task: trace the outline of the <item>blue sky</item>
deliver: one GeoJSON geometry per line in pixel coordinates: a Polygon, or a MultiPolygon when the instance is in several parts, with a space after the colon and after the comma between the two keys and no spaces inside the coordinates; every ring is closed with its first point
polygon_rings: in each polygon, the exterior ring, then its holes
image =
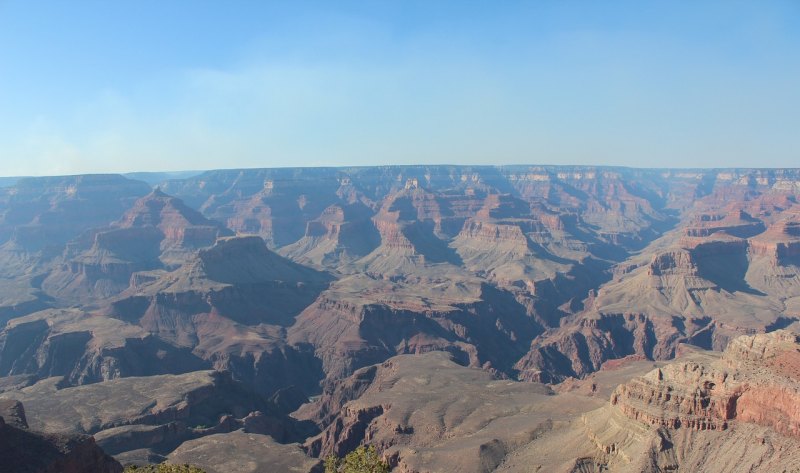
{"type": "Polygon", "coordinates": [[[154,0],[76,1],[0,0],[0,176],[246,167],[436,163],[491,164],[599,164],[658,167],[799,166],[800,151],[800,1],[574,1],[366,0],[354,2],[154,0]]]}

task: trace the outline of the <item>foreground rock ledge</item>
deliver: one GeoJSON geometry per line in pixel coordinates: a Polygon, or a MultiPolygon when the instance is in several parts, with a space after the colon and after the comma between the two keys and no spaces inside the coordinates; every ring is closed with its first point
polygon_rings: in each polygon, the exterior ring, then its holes
{"type": "Polygon", "coordinates": [[[22,403],[11,400],[0,400],[0,473],[121,473],[123,469],[119,463],[104,453],[102,449],[95,444],[93,437],[84,435],[43,433],[29,430],[22,403]]]}

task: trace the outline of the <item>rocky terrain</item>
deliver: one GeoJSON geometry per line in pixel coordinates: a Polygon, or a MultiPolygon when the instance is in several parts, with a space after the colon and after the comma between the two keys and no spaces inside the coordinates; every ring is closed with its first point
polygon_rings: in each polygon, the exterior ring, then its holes
{"type": "MultiPolygon", "coordinates": [[[[98,445],[128,463],[206,454],[208,471],[228,468],[210,460],[219,449],[241,449],[253,472],[270,450],[307,470],[319,466],[312,457],[332,452],[342,454],[363,442],[377,443],[406,471],[443,471],[437,451],[462,451],[463,472],[479,464],[503,470],[534,453],[545,458],[543,431],[572,432],[589,409],[604,409],[591,419],[635,418],[638,424],[678,432],[660,437],[683,449],[688,441],[737,442],[762,428],[791,440],[796,426],[774,424],[768,415],[790,416],[791,389],[777,382],[767,391],[785,393],[758,404],[764,393],[747,387],[766,381],[729,351],[717,362],[710,359],[744,335],[800,333],[800,171],[791,169],[658,170],[580,166],[385,166],[381,167],[223,170],[181,174],[99,175],[4,180],[0,189],[0,393],[32,406],[34,428],[94,435],[98,445]],[[686,399],[694,416],[663,416],[669,407],[641,401],[654,388],[639,369],[688,356],[706,372],[686,371],[680,385],[702,378],[717,387],[709,399],[686,399]],[[510,437],[481,430],[497,418],[529,426],[510,437]],[[407,430],[407,421],[424,404],[433,424],[407,430]],[[431,392],[413,402],[400,400],[418,382],[431,392]],[[78,411],[77,398],[105,406],[91,416],[78,411]],[[478,389],[490,389],[461,407],[458,391],[478,389]],[[741,367],[742,385],[717,375],[741,367]],[[376,421],[394,423],[395,434],[374,426],[376,421]],[[685,437],[685,424],[706,426],[685,437]],[[229,395],[235,404],[212,401],[229,395]],[[316,400],[289,416],[311,396],[316,400]],[[547,412],[564,413],[558,423],[547,412]],[[699,355],[689,345],[711,352],[699,355]]],[[[605,460],[574,467],[583,472],[615,464],[607,451],[605,460]]],[[[541,468],[562,468],[575,458],[551,458],[541,468]]],[[[663,379],[681,378],[671,364],[662,368],[663,379]]]]}
{"type": "Polygon", "coordinates": [[[86,472],[109,473],[121,473],[123,469],[121,465],[96,445],[92,437],[70,433],[44,433],[30,428],[27,422],[24,406],[17,401],[0,399],[0,471],[6,473],[81,473],[86,472]]]}
{"type": "MultiPolygon", "coordinates": [[[[276,441],[285,442],[300,441],[315,430],[313,426],[303,424],[286,416],[283,412],[305,401],[302,395],[288,392],[268,398],[251,390],[245,385],[232,379],[230,373],[215,371],[200,371],[177,375],[159,375],[143,377],[125,377],[103,382],[67,388],[60,387],[60,378],[49,378],[23,389],[13,391],[14,398],[23,402],[30,410],[28,421],[32,429],[50,432],[75,432],[93,436],[97,444],[105,451],[125,462],[142,463],[163,460],[167,454],[186,441],[241,430],[249,434],[268,435],[276,441]]],[[[0,394],[0,400],[11,394],[0,394]]]]}
{"type": "Polygon", "coordinates": [[[800,452],[797,448],[800,386],[800,337],[785,330],[768,334],[735,338],[724,353],[688,350],[677,361],[653,368],[653,363],[634,359],[604,368],[590,379],[563,386],[557,392],[545,385],[496,380],[484,371],[458,366],[445,353],[394,357],[383,364],[363,369],[325,393],[316,405],[304,408],[298,414],[322,421],[327,429],[306,442],[310,452],[342,453],[364,442],[379,446],[398,472],[457,471],[469,472],[512,471],[584,472],[589,471],[648,472],[746,472],[796,471],[800,466],[800,452]],[[634,378],[613,388],[621,379],[634,378]]]}

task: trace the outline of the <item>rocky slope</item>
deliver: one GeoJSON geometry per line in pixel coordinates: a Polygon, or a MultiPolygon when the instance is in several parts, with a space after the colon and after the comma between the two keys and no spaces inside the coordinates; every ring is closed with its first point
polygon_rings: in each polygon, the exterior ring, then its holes
{"type": "MultiPolygon", "coordinates": [[[[322,404],[304,408],[304,415],[326,429],[338,418],[341,404],[370,398],[377,365],[398,356],[445,351],[460,365],[471,367],[498,381],[550,382],[564,382],[544,397],[556,413],[569,395],[592,406],[612,388],[593,384],[600,378],[624,384],[635,366],[661,363],[680,355],[685,343],[719,351],[739,335],[800,330],[799,173],[796,169],[658,170],[578,166],[383,166],[352,168],[222,170],[170,177],[156,187],[117,175],[21,179],[0,189],[0,390],[12,395],[56,377],[58,392],[128,379],[219,370],[261,397],[280,396],[284,415],[306,396],[322,392],[322,404]]],[[[738,442],[748,429],[784,430],[748,421],[733,429],[662,435],[675,445],[718,434],[711,442],[738,442]]],[[[572,427],[591,425],[568,409],[564,432],[590,460],[573,468],[590,470],[606,464],[572,427]]],[[[501,434],[482,440],[490,458],[499,453],[492,438],[518,452],[526,444],[501,434]]],[[[130,429],[126,436],[168,435],[161,424],[130,429]]],[[[205,435],[193,446],[213,452],[229,441],[205,435]]],[[[466,382],[431,383],[432,389],[474,389],[466,382]]],[[[229,440],[256,455],[252,437],[229,440]]],[[[617,406],[597,418],[625,419],[617,406]]],[[[476,434],[466,430],[442,434],[453,439],[476,434]]],[[[545,459],[548,454],[538,442],[531,451],[545,459]]],[[[541,465],[563,467],[554,457],[541,465]]],[[[416,468],[406,453],[403,468],[416,468]]]]}
{"type": "Polygon", "coordinates": [[[700,430],[727,430],[733,423],[741,422],[758,424],[784,435],[800,438],[800,336],[786,331],[778,331],[767,334],[734,339],[719,359],[711,358],[702,362],[676,363],[620,386],[612,395],[611,402],[629,417],[654,425],[675,429],[682,428],[700,430]]]}
{"type": "Polygon", "coordinates": [[[652,369],[652,363],[632,360],[604,368],[588,380],[561,387],[559,394],[540,384],[494,380],[485,372],[455,365],[443,354],[435,353],[414,357],[402,356],[359,371],[327,393],[314,405],[305,407],[298,415],[314,418],[327,428],[307,443],[309,451],[343,453],[362,443],[377,445],[398,471],[413,472],[457,471],[474,472],[507,471],[547,471],[571,473],[594,471],[647,472],[746,472],[794,471],[800,464],[797,398],[800,379],[800,338],[791,332],[780,331],[769,334],[735,338],[723,355],[689,349],[679,361],[652,369]]]}
{"type": "Polygon", "coordinates": [[[199,466],[208,473],[259,473],[267,471],[294,473],[319,473],[323,471],[320,460],[308,457],[297,444],[278,444],[271,437],[239,430],[228,434],[216,434],[185,442],[168,456],[168,462],[175,464],[190,464],[199,466]]]}
{"type": "Polygon", "coordinates": [[[128,376],[146,376],[170,373],[174,374],[209,368],[210,363],[193,354],[189,348],[176,346],[150,334],[138,326],[108,317],[91,314],[75,309],[50,309],[10,321],[0,333],[0,373],[10,379],[15,379],[23,385],[54,376],[62,377],[61,386],[81,385],[128,376]]]}
{"type": "Polygon", "coordinates": [[[136,201],[122,217],[108,227],[92,229],[68,243],[61,260],[42,282],[42,291],[60,301],[87,304],[113,296],[127,289],[135,272],[162,269],[173,269],[192,257],[196,250],[211,247],[218,238],[232,235],[231,231],[216,222],[207,219],[198,212],[186,206],[183,202],[156,189],[146,196],[136,201]]]}
{"type": "Polygon", "coordinates": [[[183,373],[212,367],[233,372],[237,379],[246,380],[267,395],[293,385],[312,393],[322,375],[312,352],[301,347],[290,346],[285,339],[285,326],[328,285],[329,276],[286,260],[268,250],[259,237],[222,239],[213,247],[199,252],[177,270],[134,274],[133,286],[94,313],[79,309],[51,309],[11,320],[0,333],[0,374],[33,381],[52,376],[63,376],[63,385],[78,385],[123,377],[183,373]]]}
{"type": "Polygon", "coordinates": [[[766,188],[762,193],[755,192],[746,201],[721,204],[719,194],[698,201],[686,225],[666,234],[639,254],[618,265],[613,280],[601,286],[586,299],[584,312],[564,319],[562,325],[534,342],[528,355],[517,364],[521,378],[550,381],[563,379],[567,376],[582,376],[597,369],[605,360],[635,354],[655,359],[671,359],[679,342],[689,342],[706,348],[720,350],[736,335],[768,331],[790,326],[798,321],[794,308],[800,294],[798,268],[789,251],[796,237],[792,234],[798,208],[793,197],[766,188]]]}
{"type": "MultiPolygon", "coordinates": [[[[264,436],[274,442],[300,441],[307,436],[309,428],[286,416],[287,405],[278,396],[268,399],[232,379],[229,373],[201,371],[184,374],[141,377],[129,377],[76,387],[60,388],[59,378],[51,378],[14,392],[14,397],[22,400],[32,414],[28,420],[33,429],[50,432],[68,432],[92,435],[99,446],[125,463],[141,464],[163,460],[167,454],[186,441],[239,430],[264,436]]],[[[289,410],[293,409],[301,400],[297,399],[288,405],[289,410]]]]}
{"type": "Polygon", "coordinates": [[[14,185],[0,189],[0,266],[2,270],[0,281],[0,324],[11,318],[52,306],[52,298],[41,289],[41,281],[48,273],[52,260],[60,256],[67,242],[94,227],[104,226],[117,219],[130,207],[135,200],[147,194],[151,190],[145,183],[126,179],[116,175],[87,175],[20,179],[14,185]]]}
{"type": "Polygon", "coordinates": [[[17,473],[122,473],[122,466],[96,445],[93,438],[86,435],[70,434],[43,433],[29,428],[22,404],[17,401],[0,399],[0,472],[17,473]]]}
{"type": "Polygon", "coordinates": [[[286,342],[285,327],[293,323],[295,317],[325,289],[331,279],[329,275],[291,262],[270,251],[261,238],[253,236],[221,239],[211,248],[199,252],[175,271],[144,275],[138,283],[112,301],[102,312],[104,317],[110,317],[134,325],[179,350],[184,349],[218,369],[231,371],[239,379],[246,380],[267,394],[289,386],[298,386],[309,392],[314,391],[321,374],[313,354],[304,347],[291,346],[286,342]]]}

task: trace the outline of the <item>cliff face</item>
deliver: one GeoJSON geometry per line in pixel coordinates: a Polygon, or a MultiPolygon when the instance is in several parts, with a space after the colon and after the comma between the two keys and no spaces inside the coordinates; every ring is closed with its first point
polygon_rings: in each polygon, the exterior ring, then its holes
{"type": "Polygon", "coordinates": [[[292,324],[296,315],[312,302],[329,283],[330,275],[291,262],[270,251],[260,237],[240,237],[219,240],[213,247],[203,250],[175,271],[161,274],[122,294],[103,310],[105,315],[135,325],[171,345],[191,351],[196,356],[220,370],[231,370],[241,379],[245,379],[269,393],[291,384],[312,391],[319,375],[318,363],[307,349],[289,346],[283,338],[284,327],[292,324]]]}
{"type": "Polygon", "coordinates": [[[710,193],[698,201],[677,228],[653,243],[639,254],[617,265],[611,281],[603,284],[584,301],[583,312],[562,318],[560,326],[534,341],[528,354],[517,365],[525,379],[559,381],[568,376],[582,376],[598,368],[605,359],[635,354],[654,359],[671,359],[679,342],[688,342],[709,349],[722,350],[735,336],[767,331],[789,326],[799,320],[791,302],[800,296],[800,270],[792,254],[797,207],[793,197],[774,190],[759,190],[759,185],[738,186],[721,184],[719,180],[710,193]]]}
{"type": "Polygon", "coordinates": [[[479,284],[475,280],[437,281],[422,293],[416,284],[395,283],[355,276],[350,279],[343,279],[323,294],[297,317],[297,321],[288,331],[288,340],[294,344],[313,346],[327,377],[333,380],[349,375],[361,367],[380,362],[395,355],[443,350],[451,353],[463,364],[482,367],[505,376],[511,373],[514,361],[525,352],[530,342],[541,330],[540,325],[528,315],[528,309],[510,293],[479,284]]]}
{"type": "Polygon", "coordinates": [[[42,433],[29,430],[22,406],[19,402],[0,399],[0,471],[26,473],[122,473],[122,466],[97,446],[93,438],[86,435],[42,433]]]}
{"type": "Polygon", "coordinates": [[[302,440],[307,435],[305,427],[286,416],[286,410],[292,410],[293,405],[283,405],[277,398],[269,399],[260,395],[241,383],[233,380],[229,372],[202,371],[176,375],[166,375],[146,377],[131,377],[75,387],[58,387],[57,378],[42,381],[17,394],[34,414],[28,419],[34,429],[49,431],[75,432],[92,435],[99,445],[109,454],[143,456],[146,450],[148,455],[154,456],[166,454],[185,441],[242,429],[250,433],[270,436],[277,442],[290,442],[302,440]]]}
{"type": "Polygon", "coordinates": [[[610,401],[631,418],[654,425],[675,429],[682,428],[701,430],[725,430],[734,422],[744,422],[762,425],[785,435],[800,437],[800,337],[784,330],[767,334],[738,338],[732,341],[721,358],[710,363],[675,363],[618,387],[610,401]]]}
{"type": "Polygon", "coordinates": [[[212,246],[219,237],[231,236],[232,232],[218,223],[207,219],[198,212],[186,206],[183,202],[156,189],[140,199],[117,221],[105,228],[92,229],[68,243],[61,260],[42,282],[42,288],[48,295],[64,301],[86,303],[115,296],[129,287],[131,278],[135,272],[162,269],[172,269],[188,260],[196,250],[212,246]]]}
{"type": "Polygon", "coordinates": [[[324,432],[305,443],[311,454],[342,453],[364,443],[375,445],[398,472],[450,471],[491,472],[559,471],[564,472],[611,471],[629,473],[688,472],[755,472],[792,471],[800,466],[797,423],[797,366],[788,362],[800,354],[797,335],[782,331],[734,339],[724,354],[687,349],[680,360],[652,369],[653,363],[631,358],[623,363],[610,363],[586,381],[577,381],[554,392],[539,384],[492,380],[485,372],[454,365],[443,353],[395,357],[383,363],[359,371],[330,390],[314,404],[322,410],[304,412],[317,415],[335,409],[336,416],[321,415],[324,432]],[[787,367],[795,372],[787,377],[787,367]]]}
{"type": "Polygon", "coordinates": [[[708,237],[716,233],[724,233],[735,237],[746,238],[754,236],[763,232],[765,228],[764,222],[752,216],[746,212],[740,209],[735,209],[723,215],[715,214],[697,214],[684,230],[685,235],[689,237],[708,237]]]}
{"type": "Polygon", "coordinates": [[[27,178],[21,180],[11,187],[0,189],[0,242],[11,240],[15,248],[26,252],[51,251],[89,228],[102,226],[120,217],[134,200],[149,193],[149,186],[142,182],[130,180],[116,175],[88,175],[82,176],[27,178]]]}
{"type": "Polygon", "coordinates": [[[308,263],[321,267],[335,267],[351,262],[370,253],[380,244],[380,235],[370,218],[373,213],[371,208],[360,202],[343,205],[334,205],[325,209],[320,217],[307,223],[304,237],[280,250],[281,254],[297,261],[308,263]]]}
{"type": "MultiPolygon", "coordinates": [[[[364,434],[391,444],[414,436],[391,402],[365,404],[337,418],[338,407],[360,400],[374,384],[369,366],[401,355],[445,351],[458,363],[501,379],[552,382],[585,383],[622,358],[662,362],[678,356],[684,343],[719,351],[739,336],[800,328],[799,174],[798,170],[658,170],[573,166],[382,166],[357,168],[223,170],[167,181],[154,192],[145,184],[116,176],[86,176],[24,180],[0,191],[0,391],[18,391],[54,376],[63,390],[136,377],[179,375],[206,369],[228,370],[232,379],[265,396],[322,392],[326,401],[306,414],[328,430],[315,446],[343,452],[364,434]]],[[[658,380],[627,383],[630,400],[614,406],[614,419],[644,427],[658,454],[643,453],[637,440],[629,456],[656,461],[635,471],[687,462],[668,442],[683,446],[722,434],[736,445],[744,425],[793,436],[793,426],[779,427],[776,417],[791,418],[792,393],[772,386],[785,407],[758,407],[766,396],[754,386],[734,385],[730,367],[694,361],[695,365],[664,368],[661,376],[701,383],[697,389],[676,389],[651,411],[640,406],[659,388],[658,380]]],[[[542,468],[582,470],[612,465],[626,443],[614,433],[606,443],[602,427],[566,416],[590,431],[601,454],[587,447],[584,461],[541,463],[542,468]]],[[[510,429],[520,435],[485,437],[459,461],[499,468],[532,432],[510,429]]],[[[190,426],[168,423],[139,424],[103,440],[116,449],[124,439],[185,439],[190,426]]],[[[259,415],[210,421],[216,435],[237,426],[263,423],[259,415]]],[[[462,440],[480,430],[444,429],[423,422],[417,425],[462,440]]],[[[792,370],[792,355],[782,354],[777,369],[792,370]]],[[[403,469],[422,471],[406,452],[403,469]]],[[[210,440],[196,447],[215,451],[210,440]]],[[[557,429],[535,420],[542,430],[557,429]]],[[[244,449],[253,440],[238,438],[244,449]]]]}
{"type": "Polygon", "coordinates": [[[798,265],[800,262],[800,219],[796,216],[791,216],[770,226],[767,231],[751,240],[751,253],[755,256],[768,258],[773,265],[782,266],[798,265]]]}

